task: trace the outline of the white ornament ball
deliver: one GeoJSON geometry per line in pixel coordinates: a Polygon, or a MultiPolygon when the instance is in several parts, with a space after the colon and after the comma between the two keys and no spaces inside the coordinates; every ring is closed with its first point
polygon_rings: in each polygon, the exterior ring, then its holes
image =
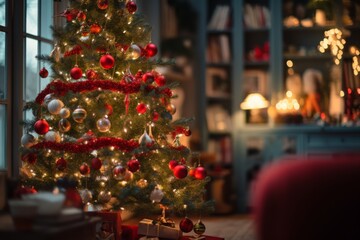
{"type": "Polygon", "coordinates": [[[91,191],[90,191],[87,189],[82,189],[84,190],[80,190],[80,195],[84,204],[85,204],[91,201],[93,197],[91,191]]]}
{"type": "Polygon", "coordinates": [[[128,59],[136,60],[137,59],[141,56],[141,50],[139,46],[135,44],[131,45],[127,50],[127,53],[126,54],[128,59]]]}
{"type": "Polygon", "coordinates": [[[44,102],[42,102],[46,105],[48,105],[48,103],[53,99],[53,95],[52,97],[53,94],[47,94],[44,98],[44,102]]]}
{"type": "Polygon", "coordinates": [[[52,131],[48,131],[45,135],[45,137],[44,135],[46,141],[53,142],[60,142],[61,138],[58,132],[52,131]]]}
{"type": "Polygon", "coordinates": [[[64,105],[62,101],[58,99],[54,99],[50,101],[47,106],[48,110],[50,113],[55,115],[60,113],[60,111],[63,107],[64,105]]]}
{"type": "Polygon", "coordinates": [[[59,116],[62,118],[68,118],[70,115],[70,109],[65,107],[66,108],[62,108],[59,113],[59,116]]]}
{"type": "Polygon", "coordinates": [[[164,196],[164,193],[162,192],[163,191],[157,188],[156,188],[151,192],[150,196],[150,200],[154,202],[160,202],[164,196]]]}
{"type": "Polygon", "coordinates": [[[34,136],[28,133],[24,134],[21,138],[21,143],[25,148],[29,148],[30,147],[36,143],[36,140],[34,136]]]}
{"type": "Polygon", "coordinates": [[[99,119],[97,122],[97,127],[100,132],[105,132],[109,131],[111,127],[111,123],[110,120],[104,117],[104,118],[99,119]]]}

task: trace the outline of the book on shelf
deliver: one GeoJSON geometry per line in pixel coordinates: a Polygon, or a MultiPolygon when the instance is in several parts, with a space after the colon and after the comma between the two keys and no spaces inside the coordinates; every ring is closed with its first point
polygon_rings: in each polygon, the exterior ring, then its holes
{"type": "Polygon", "coordinates": [[[216,162],[218,163],[229,164],[232,162],[231,149],[231,137],[229,136],[225,136],[218,139],[211,139],[208,141],[208,145],[207,150],[209,153],[214,153],[216,158],[216,162]]]}
{"type": "Polygon", "coordinates": [[[230,44],[229,40],[229,36],[225,34],[220,34],[222,35],[210,36],[209,35],[207,48],[206,52],[206,56],[207,62],[212,63],[226,63],[230,62],[231,58],[230,44]]]}
{"type": "Polygon", "coordinates": [[[269,10],[266,6],[262,6],[257,4],[254,5],[250,4],[245,4],[244,9],[243,17],[244,23],[246,28],[252,29],[263,28],[269,28],[271,24],[270,14],[269,10]]]}
{"type": "Polygon", "coordinates": [[[230,6],[228,5],[217,5],[214,11],[208,24],[208,29],[211,30],[223,30],[227,29],[229,24],[230,10],[230,6]]]}

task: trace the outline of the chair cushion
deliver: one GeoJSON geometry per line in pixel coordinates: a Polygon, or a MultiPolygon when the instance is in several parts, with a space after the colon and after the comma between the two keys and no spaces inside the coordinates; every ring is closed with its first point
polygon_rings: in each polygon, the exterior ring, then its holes
{"type": "Polygon", "coordinates": [[[252,195],[253,215],[255,222],[255,227],[259,240],[282,240],[343,239],[360,239],[360,155],[352,154],[344,155],[338,154],[337,155],[303,159],[284,161],[271,165],[260,172],[252,195]]]}

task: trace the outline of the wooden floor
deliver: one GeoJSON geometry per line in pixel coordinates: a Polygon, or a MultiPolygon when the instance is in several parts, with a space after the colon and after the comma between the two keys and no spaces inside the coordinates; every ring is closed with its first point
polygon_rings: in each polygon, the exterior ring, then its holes
{"type": "Polygon", "coordinates": [[[225,238],[227,240],[256,240],[252,221],[249,216],[239,215],[225,215],[223,216],[215,216],[207,217],[202,220],[206,227],[206,231],[204,234],[212,236],[216,236],[225,238]]]}

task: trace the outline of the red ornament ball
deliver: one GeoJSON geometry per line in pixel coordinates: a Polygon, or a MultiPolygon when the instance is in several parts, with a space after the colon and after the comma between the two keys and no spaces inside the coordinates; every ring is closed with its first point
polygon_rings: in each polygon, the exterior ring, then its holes
{"type": "Polygon", "coordinates": [[[186,166],[182,165],[177,165],[173,170],[174,176],[179,179],[182,179],[186,177],[188,173],[186,166]]]}
{"type": "Polygon", "coordinates": [[[40,77],[42,78],[46,78],[48,75],[48,71],[44,66],[39,72],[40,77]]]}
{"type": "Polygon", "coordinates": [[[91,168],[95,170],[99,170],[102,166],[102,161],[98,158],[93,158],[91,162],[91,168]]]}
{"type": "Polygon", "coordinates": [[[97,5],[99,9],[103,10],[107,9],[109,5],[108,0],[98,0],[97,5]]]}
{"type": "Polygon", "coordinates": [[[97,78],[97,74],[94,70],[90,69],[86,71],[86,76],[87,78],[92,80],[96,78],[97,78]]]}
{"type": "Polygon", "coordinates": [[[82,175],[86,175],[90,173],[90,169],[88,165],[85,163],[84,163],[80,166],[79,170],[82,175]]]}
{"type": "Polygon", "coordinates": [[[82,11],[80,11],[77,16],[77,20],[81,22],[85,21],[86,19],[86,14],[82,11]]]}
{"type": "Polygon", "coordinates": [[[47,133],[49,130],[49,126],[48,122],[44,119],[41,119],[36,122],[35,121],[34,128],[35,132],[39,134],[39,135],[43,135],[47,133]]]}
{"type": "Polygon", "coordinates": [[[158,86],[164,86],[166,83],[166,79],[163,75],[159,75],[155,78],[155,82],[156,82],[158,86]]]}
{"type": "Polygon", "coordinates": [[[154,75],[152,73],[148,72],[144,74],[143,73],[142,78],[143,82],[150,84],[155,80],[154,77],[154,75]]]}
{"type": "Polygon", "coordinates": [[[71,77],[76,80],[80,79],[82,76],[82,71],[79,67],[75,66],[75,67],[71,69],[70,74],[71,77]]]}
{"type": "Polygon", "coordinates": [[[206,169],[204,167],[200,166],[196,168],[195,171],[194,175],[196,179],[200,180],[204,179],[207,175],[206,169]]]}
{"type": "Polygon", "coordinates": [[[190,129],[186,129],[184,132],[185,137],[186,136],[190,136],[191,134],[191,130],[190,129]]]}
{"type": "Polygon", "coordinates": [[[107,54],[103,55],[100,59],[100,63],[101,67],[107,70],[107,69],[111,69],[114,66],[115,62],[114,58],[109,54],[107,54]]]}
{"type": "Polygon", "coordinates": [[[179,226],[180,230],[185,233],[188,233],[192,231],[193,229],[194,224],[193,223],[189,218],[186,217],[180,221],[179,226]]]}
{"type": "Polygon", "coordinates": [[[136,109],[139,114],[144,114],[145,113],[147,109],[146,104],[142,103],[141,103],[137,105],[136,109]]]}
{"type": "Polygon", "coordinates": [[[37,154],[33,153],[27,153],[23,155],[22,154],[21,159],[22,161],[27,162],[30,164],[34,164],[37,160],[37,154]]]}
{"type": "Polygon", "coordinates": [[[145,46],[146,56],[147,57],[149,58],[155,56],[157,54],[158,50],[157,46],[155,44],[151,43],[150,43],[145,46]]]}
{"type": "Polygon", "coordinates": [[[94,34],[97,34],[101,32],[101,28],[99,24],[95,23],[91,25],[90,28],[90,32],[94,34]]]}
{"type": "Polygon", "coordinates": [[[60,171],[64,171],[66,169],[67,165],[67,161],[63,158],[62,157],[58,159],[57,158],[55,165],[56,163],[56,168],[60,171]]]}
{"type": "Polygon", "coordinates": [[[137,6],[135,2],[130,0],[130,1],[127,2],[126,7],[128,11],[130,14],[134,14],[136,12],[137,8],[137,6]]]}
{"type": "Polygon", "coordinates": [[[129,171],[134,172],[138,171],[140,168],[140,164],[138,160],[136,159],[132,159],[127,162],[127,166],[129,171]]]}
{"type": "Polygon", "coordinates": [[[178,165],[179,165],[178,161],[176,160],[171,160],[169,163],[169,169],[174,170],[174,168],[178,165]]]}
{"type": "Polygon", "coordinates": [[[158,121],[159,117],[160,116],[158,112],[153,112],[152,118],[154,122],[158,121]]]}

